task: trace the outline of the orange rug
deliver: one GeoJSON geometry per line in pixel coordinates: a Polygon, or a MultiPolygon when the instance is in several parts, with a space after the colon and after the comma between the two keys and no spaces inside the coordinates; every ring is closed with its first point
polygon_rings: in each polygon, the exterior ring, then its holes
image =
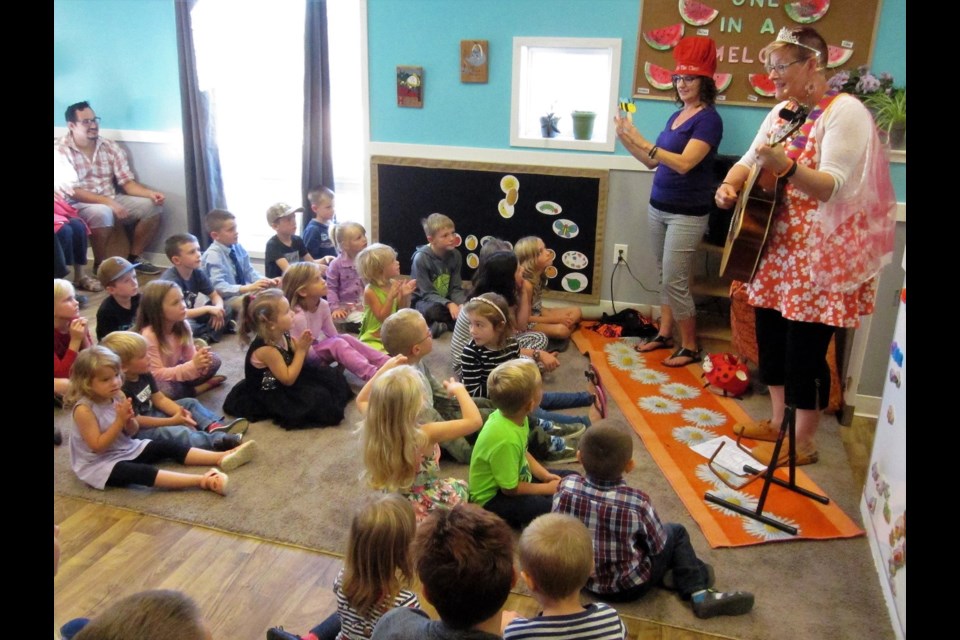
{"type": "MultiPolygon", "coordinates": [[[[712,471],[706,459],[689,447],[722,435],[734,438],[733,424],[753,421],[733,399],[723,398],[703,389],[700,365],[677,368],[664,367],[661,362],[670,352],[662,349],[645,355],[633,350],[639,339],[607,339],[590,330],[575,332],[573,339],[581,352],[590,352],[592,362],[599,372],[608,396],[615,401],[705,536],[711,547],[733,547],[796,539],[826,539],[856,537],[865,533],[833,501],[825,505],[772,484],[764,506],[764,515],[796,527],[800,532],[795,536],[704,500],[706,492],[755,510],[762,486],[762,478],[735,490],[723,483],[712,471]]],[[[799,468],[796,475],[797,485],[821,495],[827,495],[799,468]]],[[[787,470],[779,469],[776,473],[786,481],[787,470]]],[[[736,481],[732,474],[726,479],[736,481]]]]}

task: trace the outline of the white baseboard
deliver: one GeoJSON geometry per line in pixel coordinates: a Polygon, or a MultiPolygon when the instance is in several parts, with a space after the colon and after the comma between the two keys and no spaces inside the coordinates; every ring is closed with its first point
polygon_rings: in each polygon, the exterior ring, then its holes
{"type": "MultiPolygon", "coordinates": [[[[542,303],[546,307],[577,306],[581,309],[582,313],[585,318],[600,318],[602,313],[613,314],[613,305],[610,300],[601,299],[598,304],[589,305],[585,304],[571,303],[567,301],[561,301],[544,298],[542,303]]],[[[637,310],[644,316],[655,320],[659,319],[660,314],[660,310],[658,305],[641,304],[623,301],[615,301],[616,311],[620,311],[626,308],[633,308],[637,310]]]]}
{"type": "Polygon", "coordinates": [[[872,419],[878,419],[881,411],[882,401],[882,397],[856,394],[855,398],[854,415],[872,419]]]}

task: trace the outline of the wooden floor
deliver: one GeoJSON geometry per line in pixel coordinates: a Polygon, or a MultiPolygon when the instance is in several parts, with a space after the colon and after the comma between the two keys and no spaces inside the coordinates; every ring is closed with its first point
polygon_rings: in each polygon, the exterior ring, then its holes
{"type": "MultiPolygon", "coordinates": [[[[185,591],[197,601],[216,639],[263,639],[268,627],[280,625],[293,632],[304,633],[336,609],[331,587],[341,565],[339,557],[290,546],[222,532],[72,498],[54,496],[54,521],[61,526],[62,561],[54,583],[54,631],[74,617],[91,617],[117,599],[142,590],[160,588],[185,591]]],[[[688,631],[642,620],[623,617],[631,637],[658,640],[701,640],[725,637],[688,631]]],[[[527,616],[536,614],[536,602],[527,596],[512,594],[506,607],[527,616]]]]}
{"type": "MultiPolygon", "coordinates": [[[[62,561],[54,583],[54,630],[69,619],[98,613],[115,600],[141,590],[157,588],[177,589],[188,593],[198,602],[216,639],[261,640],[269,627],[279,625],[302,634],[336,609],[331,587],[341,563],[337,556],[172,521],[73,498],[54,496],[54,522],[61,526],[62,561]]],[[[851,426],[840,429],[854,477],[862,484],[866,477],[876,421],[856,417],[851,426]]],[[[656,622],[623,617],[632,638],[656,640],[701,640],[724,637],[661,625],[656,622]]],[[[536,602],[522,595],[512,595],[506,607],[526,615],[536,614],[536,602]]]]}

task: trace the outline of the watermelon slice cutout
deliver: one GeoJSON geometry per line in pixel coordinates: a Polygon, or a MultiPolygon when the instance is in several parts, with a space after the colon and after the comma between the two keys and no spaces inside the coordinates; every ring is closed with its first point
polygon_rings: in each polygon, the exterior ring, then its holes
{"type": "Polygon", "coordinates": [[[672,77],[672,73],[667,69],[647,61],[644,66],[644,71],[647,82],[653,87],[660,90],[667,90],[673,88],[672,77]]]}
{"type": "Polygon", "coordinates": [[[828,11],[830,4],[830,0],[799,0],[785,4],[783,9],[791,19],[801,24],[809,24],[817,21],[823,17],[828,11]]]}
{"type": "Polygon", "coordinates": [[[827,68],[836,68],[848,62],[853,53],[853,49],[839,47],[832,45],[828,45],[828,59],[827,68]]]}
{"type": "Polygon", "coordinates": [[[715,73],[713,79],[718,93],[724,92],[730,85],[734,74],[728,73],[715,73]]]}
{"type": "Polygon", "coordinates": [[[696,0],[679,0],[679,13],[684,21],[693,26],[703,26],[708,24],[714,20],[720,12],[696,0]]]}
{"type": "Polygon", "coordinates": [[[682,22],[676,24],[648,31],[643,33],[643,37],[646,43],[655,50],[664,51],[669,50],[676,46],[684,34],[684,25],[682,22]]]}
{"type": "Polygon", "coordinates": [[[773,81],[769,78],[767,74],[759,73],[755,74],[749,74],[749,81],[754,91],[759,95],[765,97],[773,97],[775,94],[775,86],[773,81]]]}

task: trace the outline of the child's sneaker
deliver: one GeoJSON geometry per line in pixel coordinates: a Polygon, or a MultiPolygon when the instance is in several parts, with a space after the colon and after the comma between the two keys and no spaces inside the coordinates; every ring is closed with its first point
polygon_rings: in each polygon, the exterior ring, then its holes
{"type": "Polygon", "coordinates": [[[558,451],[552,451],[547,454],[542,462],[559,464],[564,463],[577,462],[576,449],[566,446],[562,450],[558,451]]]}
{"type": "Polygon", "coordinates": [[[570,423],[560,423],[549,420],[540,420],[540,426],[544,432],[552,436],[557,436],[565,439],[570,438],[576,438],[582,435],[587,428],[583,423],[576,422],[570,423]]]}
{"type": "Polygon", "coordinates": [[[434,321],[430,326],[430,333],[433,338],[438,338],[449,330],[449,328],[445,322],[439,321],[434,321]]]}
{"type": "Polygon", "coordinates": [[[221,452],[224,451],[229,451],[238,447],[242,444],[243,434],[226,434],[225,436],[214,444],[212,450],[221,452]]]}
{"type": "Polygon", "coordinates": [[[281,627],[273,627],[267,631],[266,636],[267,640],[301,640],[301,637],[295,634],[286,631],[281,627]]]}
{"type": "Polygon", "coordinates": [[[730,592],[721,592],[710,589],[704,589],[691,594],[691,604],[694,614],[699,618],[709,618],[720,615],[741,615],[750,611],[754,604],[754,597],[752,593],[740,591],[730,592]]]}
{"type": "Polygon", "coordinates": [[[229,451],[221,460],[219,466],[225,471],[231,471],[251,461],[255,455],[256,449],[254,440],[250,440],[229,451]]]}

